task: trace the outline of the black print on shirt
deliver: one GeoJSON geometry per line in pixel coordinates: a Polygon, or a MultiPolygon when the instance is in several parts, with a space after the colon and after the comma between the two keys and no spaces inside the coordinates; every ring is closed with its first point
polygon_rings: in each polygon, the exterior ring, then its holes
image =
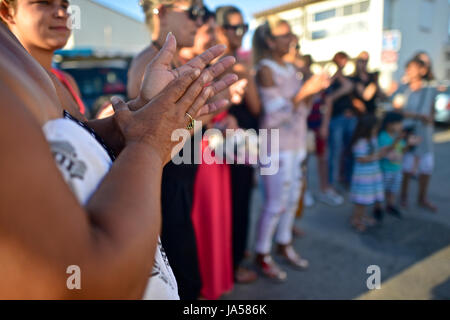
{"type": "Polygon", "coordinates": [[[84,161],[77,159],[77,155],[73,146],[69,142],[65,141],[51,141],[50,144],[53,155],[58,165],[62,170],[70,176],[70,179],[77,179],[84,180],[85,174],[86,176],[87,167],[84,161]]]}
{"type": "Polygon", "coordinates": [[[165,270],[169,271],[170,265],[165,252],[159,239],[157,246],[159,249],[163,262],[166,266],[166,268],[164,269],[159,265],[158,261],[155,260],[153,267],[152,273],[151,274],[151,278],[156,277],[158,278],[167,285],[174,291],[175,287],[170,278],[169,274],[168,273],[167,275],[165,270]]]}

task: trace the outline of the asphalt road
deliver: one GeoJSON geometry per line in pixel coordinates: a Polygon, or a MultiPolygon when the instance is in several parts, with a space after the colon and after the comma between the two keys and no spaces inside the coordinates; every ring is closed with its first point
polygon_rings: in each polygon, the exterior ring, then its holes
{"type": "MultiPolygon", "coordinates": [[[[413,182],[411,186],[410,208],[404,212],[404,219],[400,220],[390,216],[386,217],[381,226],[373,228],[364,234],[357,234],[349,225],[352,207],[348,200],[342,207],[334,208],[317,202],[312,208],[307,208],[302,219],[296,221],[296,225],[306,232],[306,236],[295,240],[295,248],[310,261],[310,268],[305,271],[298,271],[291,268],[278,257],[274,257],[288,273],[288,280],[284,283],[276,283],[266,278],[260,277],[257,282],[249,285],[235,285],[234,291],[222,299],[285,299],[289,300],[310,299],[450,299],[450,131],[441,130],[436,137],[436,169],[430,187],[430,198],[439,208],[439,212],[434,215],[415,206],[415,196],[417,192],[417,183],[413,182]],[[379,265],[381,273],[381,290],[369,290],[367,286],[368,273],[367,268],[372,265],[379,265]]],[[[260,194],[255,190],[253,199],[252,220],[249,248],[253,248],[254,227],[261,205],[260,194]]],[[[314,157],[310,161],[310,182],[312,191],[318,190],[314,157]]],[[[250,257],[245,263],[252,268],[252,261],[250,257]]]]}

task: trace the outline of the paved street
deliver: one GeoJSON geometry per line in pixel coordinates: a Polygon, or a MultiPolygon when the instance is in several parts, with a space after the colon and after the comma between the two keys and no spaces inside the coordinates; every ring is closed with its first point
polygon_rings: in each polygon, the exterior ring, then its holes
{"type": "MultiPolygon", "coordinates": [[[[295,223],[306,232],[306,237],[295,240],[295,246],[310,263],[310,269],[302,272],[292,269],[276,258],[288,272],[288,282],[280,284],[262,277],[253,285],[236,285],[234,292],[223,299],[386,299],[450,299],[450,206],[448,202],[450,197],[450,131],[440,130],[436,137],[436,168],[430,188],[430,199],[439,206],[439,214],[432,214],[415,207],[416,181],[411,186],[410,209],[405,212],[405,219],[399,220],[387,215],[382,225],[371,230],[364,234],[358,234],[349,227],[352,206],[347,202],[343,207],[333,208],[317,202],[315,206],[306,210],[302,219],[295,223]],[[365,282],[369,276],[366,272],[369,265],[378,265],[381,269],[381,290],[369,291],[365,282]]],[[[315,157],[310,162],[311,191],[317,190],[317,180],[315,174],[315,157]]],[[[255,191],[252,216],[253,226],[259,212],[261,200],[255,191]]],[[[253,227],[250,241],[254,239],[254,227],[253,227]]],[[[252,267],[250,259],[247,264],[252,267]]]]}

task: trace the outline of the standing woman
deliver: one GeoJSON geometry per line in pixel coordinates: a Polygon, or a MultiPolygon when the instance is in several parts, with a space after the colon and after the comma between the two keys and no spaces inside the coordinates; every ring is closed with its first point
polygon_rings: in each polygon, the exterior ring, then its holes
{"type": "MultiPolygon", "coordinates": [[[[240,80],[245,80],[247,83],[242,101],[235,101],[229,110],[229,114],[233,115],[236,119],[239,127],[245,130],[250,129],[258,130],[258,123],[261,110],[261,104],[251,63],[241,58],[238,51],[241,47],[243,38],[248,29],[248,24],[245,23],[241,12],[238,8],[231,6],[219,7],[216,11],[216,17],[218,26],[217,31],[217,35],[219,42],[227,46],[227,50],[226,55],[230,55],[235,57],[237,61],[232,70],[238,75],[240,80]]],[[[246,268],[241,265],[245,254],[249,229],[250,203],[250,199],[254,181],[254,170],[252,166],[235,164],[230,165],[231,173],[232,204],[233,216],[232,222],[233,228],[233,256],[234,278],[237,283],[249,283],[254,281],[257,277],[256,273],[246,268]]]]}
{"type": "Polygon", "coordinates": [[[0,11],[1,19],[18,39],[24,47],[41,65],[49,74],[57,90],[57,93],[62,106],[79,119],[82,121],[87,110],[81,98],[80,91],[75,81],[68,73],[52,68],[52,61],[55,51],[64,47],[69,39],[71,32],[69,27],[70,21],[70,16],[68,12],[69,0],[27,1],[29,0],[0,0],[0,11]]]}
{"type": "MultiPolygon", "coordinates": [[[[270,130],[279,130],[279,157],[271,155],[271,162],[279,158],[278,172],[273,175],[263,176],[266,197],[263,211],[260,217],[257,234],[256,251],[257,255],[256,262],[266,276],[282,281],[286,279],[287,275],[274,261],[271,255],[272,239],[276,231],[275,241],[277,242],[279,253],[283,255],[289,263],[299,269],[304,269],[308,267],[308,261],[301,258],[292,246],[292,228],[301,190],[302,172],[301,164],[306,156],[306,142],[308,107],[310,97],[323,89],[328,84],[324,76],[314,76],[303,85],[297,74],[296,68],[292,65],[283,61],[283,57],[288,53],[293,37],[290,26],[286,21],[278,21],[271,24],[268,22],[258,27],[253,38],[254,60],[258,67],[257,78],[264,113],[261,128],[268,129],[270,137],[270,130]]],[[[269,147],[274,145],[278,141],[268,141],[269,147]]]]}
{"type": "MultiPolygon", "coordinates": [[[[193,199],[193,185],[197,167],[194,163],[177,165],[170,161],[164,168],[163,172],[161,196],[162,200],[162,223],[161,240],[178,284],[178,289],[181,300],[195,300],[199,296],[201,285],[198,263],[196,242],[192,222],[190,217],[193,199]]],[[[202,17],[192,13],[199,13],[203,6],[202,1],[180,1],[146,0],[140,2],[146,16],[146,20],[152,34],[152,44],[139,54],[132,62],[128,76],[128,98],[136,98],[139,92],[146,67],[160,50],[168,33],[172,32],[177,39],[178,51],[185,47],[192,47],[197,30],[202,24],[202,17]]],[[[183,65],[177,52],[172,61],[173,66],[183,65]]]]}

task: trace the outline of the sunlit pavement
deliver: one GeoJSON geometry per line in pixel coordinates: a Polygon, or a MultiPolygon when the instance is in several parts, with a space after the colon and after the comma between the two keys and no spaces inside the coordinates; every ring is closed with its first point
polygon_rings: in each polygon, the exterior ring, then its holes
{"type": "MultiPolygon", "coordinates": [[[[302,255],[310,261],[310,268],[306,271],[298,271],[291,268],[278,257],[275,258],[288,273],[288,281],[280,284],[262,277],[254,284],[246,285],[236,285],[234,291],[223,299],[391,299],[450,299],[450,130],[440,130],[435,137],[436,147],[436,169],[430,187],[430,198],[439,208],[439,212],[435,215],[415,206],[417,190],[416,182],[412,183],[409,209],[404,211],[404,220],[399,220],[390,216],[386,216],[381,226],[373,228],[364,234],[357,234],[349,225],[352,206],[348,203],[336,209],[316,202],[315,206],[306,210],[302,219],[295,224],[306,232],[306,237],[295,240],[295,246],[302,255]],[[379,266],[381,271],[381,290],[369,290],[367,286],[368,273],[367,268],[372,265],[379,266]]],[[[261,200],[258,192],[255,192],[252,216],[253,224],[250,237],[250,246],[252,249],[254,236],[254,225],[260,210],[261,200]]],[[[312,191],[317,190],[315,157],[310,160],[310,182],[312,191]]],[[[251,259],[245,262],[249,267],[253,267],[251,259]]]]}

